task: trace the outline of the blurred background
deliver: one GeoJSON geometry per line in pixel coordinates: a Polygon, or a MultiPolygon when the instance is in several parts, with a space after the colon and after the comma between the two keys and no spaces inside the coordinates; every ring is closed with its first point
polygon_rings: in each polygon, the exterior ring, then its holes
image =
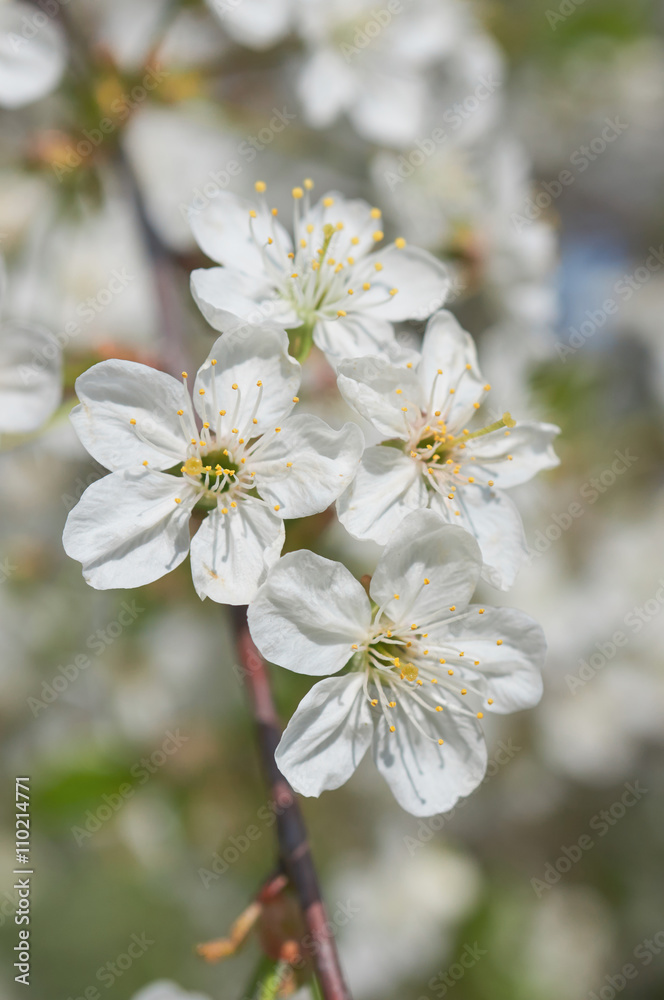
{"type": "MultiPolygon", "coordinates": [[[[37,3],[0,2],[0,247],[8,277],[2,316],[45,325],[64,351],[65,392],[61,408],[41,433],[4,436],[0,456],[0,721],[3,825],[0,834],[0,1000],[25,995],[14,981],[14,776],[31,777],[33,995],[57,1000],[129,998],[157,978],[212,998],[244,998],[261,953],[256,938],[223,965],[207,966],[194,954],[195,943],[224,934],[272,867],[275,841],[225,608],[196,598],[186,563],[171,575],[137,592],[93,592],[61,549],[63,522],[87,485],[105,473],[78,446],[68,421],[75,376],[103,357],[125,357],[164,367],[200,364],[214,337],[189,295],[188,272],[207,263],[190,236],[186,211],[225,189],[248,195],[261,178],[279,207],[303,177],[381,206],[387,236],[401,235],[446,260],[455,277],[451,307],[476,340],[499,406],[560,424],[560,467],[518,490],[532,555],[509,595],[483,590],[482,600],[519,606],[541,622],[549,641],[544,699],[534,711],[489,721],[490,767],[484,784],[449,815],[422,822],[400,811],[368,761],[343,789],[303,803],[342,957],[356,1000],[481,1000],[609,1000],[623,990],[637,1000],[664,995],[663,839],[664,817],[664,474],[664,84],[663,7],[645,0],[521,0],[470,3],[459,0],[180,0],[41,0],[37,3]],[[25,96],[13,102],[2,67],[3,55],[29,52],[23,41],[39,48],[39,61],[25,69],[25,96]]],[[[289,526],[288,547],[309,546],[361,573],[371,572],[378,550],[349,538],[329,513],[289,526]]],[[[346,417],[323,355],[311,355],[302,403],[339,425],[346,417]]],[[[306,678],[272,672],[284,721],[310,685],[306,678]]],[[[401,328],[403,341],[417,342],[423,324],[401,328]]]]}

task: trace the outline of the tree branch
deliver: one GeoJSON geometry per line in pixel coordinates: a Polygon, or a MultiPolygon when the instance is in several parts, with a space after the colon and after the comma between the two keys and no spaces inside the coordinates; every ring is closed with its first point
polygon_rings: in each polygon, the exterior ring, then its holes
{"type": "Polygon", "coordinates": [[[334,939],[326,913],[301,811],[295,794],[277,767],[274,756],[282,732],[272,696],[266,664],[253,642],[247,624],[246,607],[231,607],[239,659],[241,664],[256,723],[262,765],[271,795],[279,809],[277,816],[277,830],[281,862],[297,895],[312,942],[309,949],[325,1000],[352,1000],[341,969],[334,939]]]}

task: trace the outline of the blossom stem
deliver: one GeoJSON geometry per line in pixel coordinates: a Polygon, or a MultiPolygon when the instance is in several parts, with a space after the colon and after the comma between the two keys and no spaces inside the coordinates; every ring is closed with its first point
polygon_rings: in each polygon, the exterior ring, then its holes
{"type": "Polygon", "coordinates": [[[295,793],[277,768],[274,755],[281,736],[281,730],[272,695],[266,664],[249,635],[245,607],[231,607],[238,654],[256,723],[261,761],[272,799],[277,807],[277,832],[281,862],[297,895],[311,942],[309,948],[324,1000],[352,1000],[343,976],[331,927],[323,900],[303,818],[295,793]]]}

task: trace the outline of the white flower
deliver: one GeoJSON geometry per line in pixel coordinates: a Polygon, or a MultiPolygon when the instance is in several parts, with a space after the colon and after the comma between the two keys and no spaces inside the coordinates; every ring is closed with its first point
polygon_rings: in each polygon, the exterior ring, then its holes
{"type": "Polygon", "coordinates": [[[444,303],[449,285],[446,269],[429,252],[407,246],[401,238],[377,251],[373,248],[383,239],[380,210],[361,200],[348,200],[334,191],[310,206],[311,180],[305,180],[303,187],[294,187],[294,243],[264,199],[265,183],[255,183],[261,200],[256,204],[223,191],[202,211],[191,211],[192,230],[202,250],[223,267],[196,270],[191,274],[192,294],[209,323],[218,330],[229,326],[229,317],[256,322],[269,319],[290,330],[301,329],[304,340],[311,337],[332,363],[343,358],[397,351],[392,323],[415,317],[425,319],[444,303]]]}
{"type": "Polygon", "coordinates": [[[61,352],[57,343],[47,331],[34,325],[14,320],[3,320],[2,312],[5,296],[5,271],[0,261],[0,433],[26,433],[35,430],[44,424],[57,408],[61,398],[61,352]]]}
{"type": "Polygon", "coordinates": [[[378,7],[370,0],[310,0],[301,4],[299,28],[309,51],[298,82],[298,91],[308,125],[317,128],[328,128],[345,112],[357,133],[370,142],[399,147],[424,139],[434,126],[442,124],[440,111],[449,109],[457,96],[466,96],[477,83],[461,69],[471,56],[468,51],[469,21],[464,5],[452,0],[411,0],[394,11],[378,7]],[[465,83],[457,95],[456,79],[460,74],[465,83]],[[459,66],[455,66],[455,56],[459,56],[459,66]]]}
{"type": "Polygon", "coordinates": [[[362,433],[351,423],[336,432],[314,415],[291,415],[300,381],[300,366],[288,355],[286,333],[272,328],[256,327],[233,331],[218,339],[195,379],[193,405],[184,381],[132,361],[108,360],[94,366],[75,383],[81,404],[72,411],[73,426],[90,454],[113,474],[92,484],[69,516],[63,537],[66,552],[83,564],[85,580],[97,589],[138,586],[154,581],[181,563],[190,547],[189,521],[194,508],[208,512],[191,542],[192,575],[198,595],[229,604],[247,604],[282,550],[285,534],[283,519],[310,515],[328,508],[355,473],[362,449],[362,433]]]}
{"type": "Polygon", "coordinates": [[[44,12],[35,8],[32,4],[11,0],[0,4],[0,107],[14,109],[38,100],[53,90],[58,83],[65,67],[65,46],[61,31],[44,12]]]}
{"type": "Polygon", "coordinates": [[[389,443],[366,448],[356,479],[338,501],[339,519],[354,537],[385,543],[409,511],[427,506],[434,509],[448,522],[460,524],[478,538],[484,563],[483,578],[503,590],[510,586],[528,551],[518,510],[502,490],[525,482],[538,471],[559,464],[550,443],[560,429],[553,425],[531,422],[515,424],[508,412],[481,429],[469,429],[468,424],[491,387],[482,382],[473,341],[448,311],[439,311],[427,325],[420,362],[394,365],[381,358],[364,358],[345,361],[338,369],[338,387],[348,403],[375,426],[389,443]]]}
{"type": "Polygon", "coordinates": [[[254,641],[267,659],[296,672],[323,676],[345,672],[318,682],[301,702],[284,733],[275,757],[281,771],[299,793],[316,796],[347,781],[372,743],[375,763],[402,807],[415,815],[430,815],[450,809],[459,798],[470,793],[483,778],[487,757],[481,722],[485,710],[506,713],[533,706],[541,696],[540,667],[546,647],[540,627],[517,610],[468,605],[480,575],[481,559],[476,541],[462,529],[447,524],[433,511],[417,511],[406,518],[383,552],[370,586],[370,597],[345,567],[304,549],[284,556],[272,569],[249,609],[249,624],[254,641]]]}

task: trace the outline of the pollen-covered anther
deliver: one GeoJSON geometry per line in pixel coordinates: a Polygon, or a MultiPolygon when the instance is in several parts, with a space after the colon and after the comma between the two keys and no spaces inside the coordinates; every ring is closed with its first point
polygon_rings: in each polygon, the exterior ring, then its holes
{"type": "Polygon", "coordinates": [[[488,705],[492,705],[494,703],[494,699],[490,698],[489,698],[487,702],[488,705]]]}
{"type": "Polygon", "coordinates": [[[255,182],[254,186],[256,193],[264,193],[267,186],[265,182],[259,180],[255,182]]]}
{"type": "Polygon", "coordinates": [[[147,467],[148,465],[148,460],[144,460],[142,463],[142,465],[147,467]]]}
{"type": "Polygon", "coordinates": [[[484,716],[482,712],[478,712],[477,714],[477,718],[479,719],[483,719],[484,716]]]}
{"type": "Polygon", "coordinates": [[[293,396],[292,399],[293,403],[298,403],[300,400],[298,396],[293,396]]]}
{"type": "Polygon", "coordinates": [[[279,504],[275,504],[273,509],[276,511],[280,510],[280,506],[279,504]]]}
{"type": "Polygon", "coordinates": [[[485,609],[483,608],[477,610],[479,614],[483,614],[485,613],[485,609]]]}
{"type": "Polygon", "coordinates": [[[357,650],[358,648],[358,644],[352,644],[351,647],[353,650],[357,650]]]}
{"type": "Polygon", "coordinates": [[[384,235],[384,234],[381,230],[377,230],[372,234],[374,242],[377,242],[383,239],[384,235]]]}
{"type": "Polygon", "coordinates": [[[180,504],[182,501],[183,500],[179,497],[175,497],[174,500],[176,504],[180,504]]]}
{"type": "Polygon", "coordinates": [[[136,423],[137,423],[135,418],[131,418],[129,422],[130,422],[131,425],[136,425],[136,423]]]}
{"type": "Polygon", "coordinates": [[[191,456],[185,461],[182,467],[182,473],[192,476],[199,476],[203,470],[203,464],[200,458],[195,456],[191,456]]]}
{"type": "Polygon", "coordinates": [[[417,624],[413,623],[410,627],[413,631],[417,629],[417,624]]]}
{"type": "Polygon", "coordinates": [[[341,318],[345,317],[347,314],[345,310],[340,310],[337,310],[337,316],[341,318]]]}
{"type": "Polygon", "coordinates": [[[419,674],[418,668],[412,663],[408,663],[403,666],[401,675],[403,680],[404,679],[408,681],[413,681],[417,679],[419,674]]]}
{"type": "Polygon", "coordinates": [[[398,289],[396,288],[391,288],[389,292],[390,296],[393,296],[397,294],[398,293],[398,289]]]}
{"type": "Polygon", "coordinates": [[[390,733],[394,733],[396,729],[397,728],[393,725],[392,724],[389,728],[390,733]]]}
{"type": "Polygon", "coordinates": [[[304,190],[299,186],[292,189],[292,195],[294,199],[298,200],[302,198],[304,194],[304,190]]]}
{"type": "Polygon", "coordinates": [[[395,246],[399,249],[403,249],[406,245],[406,241],[403,237],[399,237],[395,239],[395,246]]]}
{"type": "Polygon", "coordinates": [[[377,699],[371,699],[370,704],[375,707],[378,703],[377,699]]]}
{"type": "Polygon", "coordinates": [[[461,688],[460,694],[465,696],[467,693],[467,689],[463,688],[462,690],[461,688]]]}
{"type": "Polygon", "coordinates": [[[503,644],[503,640],[501,639],[500,639],[496,641],[496,644],[499,646],[503,644]]]}
{"type": "Polygon", "coordinates": [[[439,705],[437,705],[435,710],[438,712],[442,712],[443,711],[443,707],[439,705]]]}
{"type": "Polygon", "coordinates": [[[378,262],[377,261],[374,265],[375,270],[378,272],[382,271],[383,267],[382,263],[378,262]]]}

